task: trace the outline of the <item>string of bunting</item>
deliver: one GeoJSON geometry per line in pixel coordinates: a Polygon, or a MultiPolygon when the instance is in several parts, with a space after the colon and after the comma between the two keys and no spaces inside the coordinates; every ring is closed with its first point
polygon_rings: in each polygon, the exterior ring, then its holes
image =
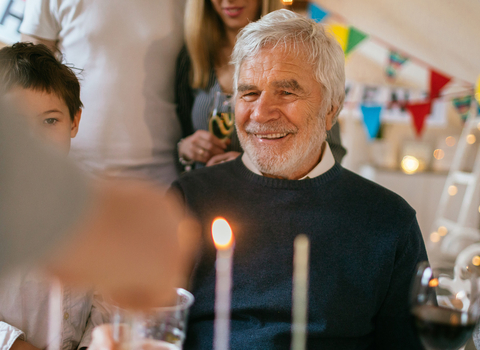
{"type": "MultiPolygon", "coordinates": [[[[410,60],[427,67],[430,71],[430,88],[428,96],[423,101],[413,102],[408,101],[403,107],[411,114],[413,127],[417,137],[421,137],[424,129],[426,117],[432,112],[432,104],[435,99],[440,98],[441,91],[453,78],[443,74],[434,69],[430,66],[417,59],[412,60],[412,56],[408,56],[391,47],[385,72],[389,80],[394,80],[397,76],[402,66],[410,60]]],[[[372,36],[370,36],[356,28],[337,23],[327,25],[328,30],[337,40],[340,44],[344,52],[346,57],[363,41],[372,36]]],[[[363,119],[366,127],[367,135],[371,138],[376,136],[380,127],[380,116],[382,111],[382,107],[377,105],[361,105],[360,109],[363,115],[363,119]]],[[[318,22],[322,22],[329,17],[333,17],[332,13],[314,3],[310,2],[307,9],[308,17],[318,22]]],[[[468,115],[471,104],[467,104],[471,101],[471,95],[458,97],[451,100],[461,119],[464,121],[468,115]]],[[[475,97],[480,104],[480,75],[477,84],[475,97]]],[[[385,45],[381,40],[375,40],[381,42],[385,45]]],[[[339,17],[335,13],[335,17],[339,17]]]]}

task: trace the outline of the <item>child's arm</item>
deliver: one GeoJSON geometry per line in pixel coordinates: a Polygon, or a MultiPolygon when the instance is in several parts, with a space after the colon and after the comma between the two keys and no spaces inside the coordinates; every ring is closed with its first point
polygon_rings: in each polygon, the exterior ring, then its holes
{"type": "Polygon", "coordinates": [[[13,343],[13,344],[10,349],[11,350],[40,350],[40,349],[22,340],[18,339],[13,343]]]}
{"type": "Polygon", "coordinates": [[[39,349],[28,343],[24,341],[26,335],[22,331],[15,327],[3,321],[0,321],[0,350],[39,350],[39,349]]]}

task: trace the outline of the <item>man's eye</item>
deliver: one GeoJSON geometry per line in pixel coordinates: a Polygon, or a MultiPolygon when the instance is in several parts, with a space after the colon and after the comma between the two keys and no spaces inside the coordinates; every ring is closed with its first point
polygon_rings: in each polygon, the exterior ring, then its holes
{"type": "Polygon", "coordinates": [[[54,125],[56,124],[58,120],[55,118],[48,118],[44,120],[44,124],[54,125]]]}
{"type": "Polygon", "coordinates": [[[291,95],[293,94],[287,91],[282,91],[281,94],[285,96],[291,95]]]}
{"type": "Polygon", "coordinates": [[[255,100],[258,94],[255,92],[247,92],[242,95],[242,98],[247,101],[251,101],[255,100]]]}

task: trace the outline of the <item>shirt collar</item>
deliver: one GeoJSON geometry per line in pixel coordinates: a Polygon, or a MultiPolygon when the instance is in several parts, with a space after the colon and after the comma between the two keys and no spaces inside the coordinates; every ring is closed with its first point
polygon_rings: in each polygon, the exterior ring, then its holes
{"type": "MultiPolygon", "coordinates": [[[[332,153],[330,148],[328,142],[325,141],[322,147],[324,149],[322,157],[319,163],[307,174],[303,177],[298,180],[310,179],[317,177],[323,174],[332,168],[335,164],[335,160],[332,153]]],[[[255,174],[263,176],[263,175],[258,169],[248,155],[245,152],[242,157],[242,161],[247,168],[255,174]]]]}

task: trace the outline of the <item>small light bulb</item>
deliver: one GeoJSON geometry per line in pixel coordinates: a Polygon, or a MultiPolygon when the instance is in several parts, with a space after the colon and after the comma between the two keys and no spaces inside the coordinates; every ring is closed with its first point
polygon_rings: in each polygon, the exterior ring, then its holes
{"type": "Polygon", "coordinates": [[[445,154],[443,150],[441,149],[436,149],[433,154],[435,159],[439,160],[443,159],[445,154]]]}
{"type": "Polygon", "coordinates": [[[455,196],[457,194],[458,190],[456,186],[452,185],[450,187],[449,185],[448,192],[450,196],[455,196]]]}
{"type": "Polygon", "coordinates": [[[401,166],[403,171],[407,174],[411,174],[415,173],[418,169],[420,164],[418,159],[412,156],[406,156],[402,158],[401,166]]]}
{"type": "Polygon", "coordinates": [[[448,232],[447,228],[445,226],[441,226],[438,228],[438,232],[440,236],[445,236],[448,232]]]}
{"type": "Polygon", "coordinates": [[[452,136],[448,136],[450,137],[447,137],[445,141],[447,146],[452,147],[455,145],[456,141],[454,137],[452,136]]]}
{"type": "Polygon", "coordinates": [[[439,242],[441,238],[439,234],[437,233],[439,232],[432,232],[430,235],[430,241],[434,243],[435,243],[439,242]]]}
{"type": "Polygon", "coordinates": [[[471,145],[475,143],[476,142],[476,138],[475,135],[471,134],[469,134],[466,139],[467,143],[471,145]]]}

